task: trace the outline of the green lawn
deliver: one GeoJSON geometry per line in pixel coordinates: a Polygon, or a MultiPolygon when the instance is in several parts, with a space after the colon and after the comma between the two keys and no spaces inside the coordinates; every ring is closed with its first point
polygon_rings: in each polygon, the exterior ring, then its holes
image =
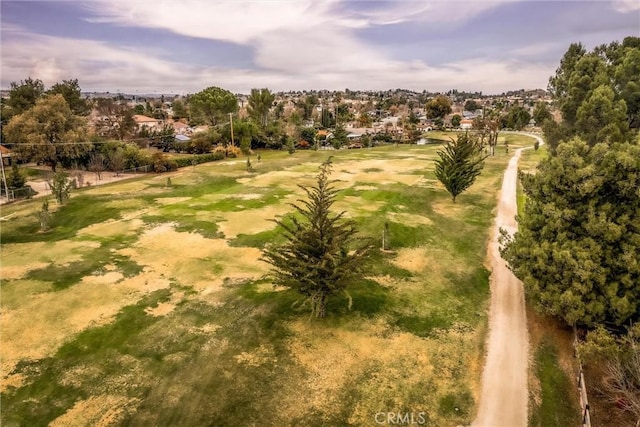
{"type": "MultiPolygon", "coordinates": [[[[3,207],[3,216],[14,214],[1,228],[3,273],[1,288],[3,304],[2,329],[3,402],[2,425],[92,424],[197,426],[204,425],[372,425],[377,412],[425,412],[428,426],[468,425],[474,417],[483,360],[489,294],[488,273],[484,266],[486,247],[502,173],[510,156],[502,152],[488,160],[479,180],[453,204],[433,175],[434,146],[391,146],[369,149],[322,152],[261,152],[260,163],[253,157],[254,173],[247,173],[243,159],[198,165],[165,175],[144,177],[77,191],[66,205],[54,208],[52,231],[40,234],[34,213],[43,202],[37,199],[3,207]],[[294,293],[276,288],[264,276],[268,267],[259,261],[261,247],[281,238],[271,219],[288,215],[294,202],[305,194],[296,185],[312,183],[322,160],[333,155],[336,186],[341,189],[335,206],[358,224],[363,235],[377,238],[388,222],[391,251],[374,253],[368,272],[350,290],[354,305],[350,311],[345,298],[339,297],[329,303],[327,319],[311,320],[294,293]],[[165,187],[169,175],[173,186],[165,187]]],[[[526,143],[519,136],[509,144],[526,143]]]]}

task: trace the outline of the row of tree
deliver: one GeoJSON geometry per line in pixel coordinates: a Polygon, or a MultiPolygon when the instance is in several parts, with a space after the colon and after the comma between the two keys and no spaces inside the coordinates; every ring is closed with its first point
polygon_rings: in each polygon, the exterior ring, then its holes
{"type": "Polygon", "coordinates": [[[587,332],[585,357],[589,365],[603,369],[601,386],[621,408],[632,411],[640,423],[640,143],[638,134],[640,99],[640,38],[628,37],[623,42],[600,46],[588,53],[580,44],[571,44],[554,76],[550,78],[549,88],[563,117],[562,123],[546,121],[543,129],[552,154],[541,162],[535,174],[521,174],[521,182],[527,198],[523,216],[519,218],[519,231],[512,239],[505,236],[502,254],[515,274],[523,281],[527,294],[537,309],[587,332]]]}

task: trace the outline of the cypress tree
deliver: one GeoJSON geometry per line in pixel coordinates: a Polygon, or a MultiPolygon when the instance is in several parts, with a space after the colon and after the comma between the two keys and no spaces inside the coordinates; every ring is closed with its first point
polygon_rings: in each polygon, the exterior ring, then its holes
{"type": "Polygon", "coordinates": [[[329,178],[332,160],[328,159],[321,165],[316,184],[310,188],[298,186],[306,193],[308,200],[298,200],[299,204],[292,204],[299,215],[292,217],[290,222],[274,220],[284,231],[285,243],[277,246],[267,246],[261,259],[272,266],[271,273],[275,283],[294,289],[305,297],[305,302],[311,306],[312,316],[324,318],[327,300],[341,291],[346,293],[347,286],[362,273],[365,260],[372,247],[370,243],[356,237],[357,232],[354,222],[343,220],[344,212],[333,214],[329,211],[335,200],[337,192],[329,178]]]}
{"type": "Polygon", "coordinates": [[[456,201],[456,197],[472,185],[484,166],[484,157],[481,156],[481,147],[475,139],[465,133],[457,136],[456,140],[451,139],[444,147],[444,149],[437,152],[440,159],[436,161],[435,174],[437,178],[445,187],[451,195],[454,202],[456,201]]]}

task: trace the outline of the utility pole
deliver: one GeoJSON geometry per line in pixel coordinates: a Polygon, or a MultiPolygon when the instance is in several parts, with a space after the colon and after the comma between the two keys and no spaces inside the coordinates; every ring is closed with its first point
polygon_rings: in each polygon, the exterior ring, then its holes
{"type": "Polygon", "coordinates": [[[234,139],[233,128],[233,124],[232,117],[233,113],[229,113],[230,121],[231,138],[232,146],[235,146],[234,139]]]}

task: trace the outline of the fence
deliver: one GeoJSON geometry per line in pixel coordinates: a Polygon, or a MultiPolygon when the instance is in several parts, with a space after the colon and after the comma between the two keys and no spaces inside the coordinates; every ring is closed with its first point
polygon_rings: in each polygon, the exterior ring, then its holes
{"type": "Polygon", "coordinates": [[[7,194],[3,189],[0,191],[0,195],[8,201],[12,201],[18,198],[29,198],[33,196],[36,192],[29,186],[16,189],[9,189],[7,194]]]}
{"type": "Polygon", "coordinates": [[[579,373],[578,371],[577,382],[581,413],[581,420],[582,426],[586,427],[590,427],[592,426],[590,418],[590,409],[588,401],[586,386],[582,365],[578,351],[578,342],[577,333],[574,327],[574,349],[576,353],[576,360],[577,358],[579,373]]]}

